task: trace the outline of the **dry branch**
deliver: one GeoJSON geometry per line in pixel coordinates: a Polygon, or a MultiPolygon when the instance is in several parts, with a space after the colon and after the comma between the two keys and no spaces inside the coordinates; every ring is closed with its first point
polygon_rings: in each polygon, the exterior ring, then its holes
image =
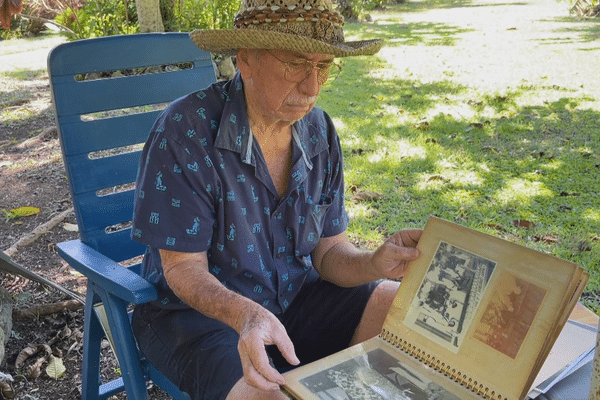
{"type": "Polygon", "coordinates": [[[76,33],[69,28],[61,24],[60,24],[53,20],[37,16],[20,13],[19,15],[24,18],[37,21],[48,24],[51,24],[57,27],[61,30],[63,30],[77,37],[78,37],[76,33]]]}
{"type": "Polygon", "coordinates": [[[36,241],[40,236],[48,232],[56,226],[66,218],[75,210],[71,207],[57,215],[47,222],[35,228],[33,231],[22,237],[8,249],[4,253],[11,257],[18,252],[19,249],[29,245],[36,241]]]}
{"type": "Polygon", "coordinates": [[[38,318],[38,317],[55,313],[62,312],[69,310],[74,311],[81,309],[83,305],[80,301],[74,300],[69,300],[65,301],[56,303],[44,304],[29,308],[25,309],[14,309],[12,315],[13,319],[19,319],[38,318]]]}
{"type": "Polygon", "coordinates": [[[51,126],[50,127],[44,128],[41,133],[31,138],[25,140],[21,143],[14,147],[21,149],[35,145],[36,145],[50,137],[57,134],[57,126],[51,126]]]}

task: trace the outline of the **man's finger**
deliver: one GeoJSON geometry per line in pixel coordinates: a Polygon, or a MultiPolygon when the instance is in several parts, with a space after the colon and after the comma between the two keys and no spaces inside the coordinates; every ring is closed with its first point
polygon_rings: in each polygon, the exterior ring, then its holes
{"type": "Polygon", "coordinates": [[[286,333],[283,337],[276,337],[275,343],[281,353],[288,362],[293,365],[297,365],[300,364],[300,361],[295,353],[295,349],[293,344],[286,333]]]}
{"type": "Polygon", "coordinates": [[[244,375],[244,379],[248,385],[255,387],[259,389],[268,391],[275,390],[282,384],[284,383],[284,379],[276,370],[271,367],[267,360],[267,366],[272,370],[270,374],[266,374],[257,369],[250,357],[244,352],[240,352],[240,358],[241,358],[244,375]],[[279,375],[279,380],[265,375],[279,375]]]}
{"type": "Polygon", "coordinates": [[[416,247],[422,233],[422,229],[407,229],[400,231],[401,240],[404,245],[404,246],[411,247],[416,247]]]}
{"type": "Polygon", "coordinates": [[[278,384],[282,384],[285,382],[283,377],[275,368],[271,366],[264,344],[271,344],[269,339],[266,343],[256,335],[247,348],[246,346],[243,350],[248,358],[254,369],[268,381],[278,384]]]}

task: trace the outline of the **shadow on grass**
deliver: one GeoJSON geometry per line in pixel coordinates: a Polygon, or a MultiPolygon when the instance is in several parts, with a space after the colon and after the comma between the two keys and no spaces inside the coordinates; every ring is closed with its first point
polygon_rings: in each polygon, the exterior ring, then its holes
{"type": "Polygon", "coordinates": [[[0,82],[12,82],[0,91],[0,140],[22,140],[26,139],[49,123],[54,123],[52,116],[52,108],[42,100],[49,91],[46,71],[44,68],[39,70],[23,70],[5,71],[0,73],[0,82]]]}
{"type": "Polygon", "coordinates": [[[494,3],[475,3],[469,0],[432,0],[428,1],[409,1],[404,3],[385,5],[384,10],[391,10],[396,13],[421,12],[436,9],[442,9],[484,7],[515,6],[521,5],[525,6],[530,4],[526,2],[516,2],[494,3]]]}
{"type": "MultiPolygon", "coordinates": [[[[539,40],[544,44],[557,44],[580,43],[587,43],[596,41],[600,41],[600,25],[597,20],[591,19],[585,19],[573,17],[558,17],[551,20],[541,20],[556,23],[565,23],[564,27],[555,30],[556,33],[564,35],[559,37],[543,39],[539,40]]],[[[584,48],[580,50],[593,50],[595,49],[584,48]]]]}
{"type": "Polygon", "coordinates": [[[27,81],[41,78],[47,75],[47,70],[45,69],[32,70],[26,69],[15,69],[17,70],[6,71],[0,72],[0,77],[4,76],[5,77],[21,81],[27,81]]]}
{"type": "Polygon", "coordinates": [[[412,46],[422,44],[433,46],[454,46],[459,39],[457,35],[473,30],[441,23],[407,23],[405,24],[382,20],[374,24],[346,24],[345,28],[348,37],[358,38],[359,40],[370,39],[374,37],[384,39],[387,45],[392,47],[410,45],[412,46]]]}
{"type": "Polygon", "coordinates": [[[349,62],[340,79],[322,91],[319,106],[329,112],[338,125],[346,163],[346,186],[382,193],[382,199],[361,202],[354,207],[349,233],[369,244],[377,241],[365,238],[377,231],[385,236],[405,227],[422,227],[430,215],[436,215],[573,261],[587,269],[593,276],[588,287],[597,289],[600,285],[600,266],[600,208],[600,140],[597,129],[600,124],[600,111],[577,108],[580,99],[564,97],[556,101],[524,106],[522,100],[549,88],[521,87],[500,97],[479,96],[467,88],[449,81],[424,82],[400,78],[378,79],[368,72],[387,67],[380,61],[358,58],[349,62]],[[513,221],[530,220],[536,227],[524,230],[514,226],[513,221]],[[470,107],[475,110],[469,119],[449,111],[470,107]]]}

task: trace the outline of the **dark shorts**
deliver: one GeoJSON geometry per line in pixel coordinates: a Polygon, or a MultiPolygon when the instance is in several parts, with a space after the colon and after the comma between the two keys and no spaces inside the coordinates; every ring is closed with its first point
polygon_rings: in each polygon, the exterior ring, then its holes
{"type": "MultiPolygon", "coordinates": [[[[237,348],[238,335],[232,328],[191,309],[177,311],[160,309],[150,305],[135,308],[133,320],[133,328],[143,354],[163,373],[194,399],[225,399],[231,388],[244,376],[237,348]]],[[[342,288],[325,281],[319,280],[302,289],[287,311],[279,317],[285,327],[295,347],[296,354],[304,365],[348,347],[368,301],[378,282],[371,283],[353,288],[342,288]]],[[[274,345],[267,348],[274,366],[283,371],[291,368],[274,345]]]]}

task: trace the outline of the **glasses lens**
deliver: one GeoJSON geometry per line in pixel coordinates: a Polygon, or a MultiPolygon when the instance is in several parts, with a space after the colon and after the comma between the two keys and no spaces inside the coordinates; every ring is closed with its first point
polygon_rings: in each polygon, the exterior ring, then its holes
{"type": "Polygon", "coordinates": [[[314,69],[316,69],[318,82],[322,85],[333,82],[337,78],[341,71],[341,66],[333,62],[329,65],[321,65],[323,66],[316,65],[309,61],[299,60],[297,61],[285,62],[285,79],[290,82],[298,83],[308,78],[314,69]]]}
{"type": "Polygon", "coordinates": [[[286,73],[285,77],[288,81],[296,83],[300,82],[306,78],[310,73],[310,69],[312,69],[312,65],[307,63],[303,61],[293,61],[286,63],[286,73]]]}
{"type": "Polygon", "coordinates": [[[325,85],[329,84],[336,80],[339,75],[341,71],[341,67],[339,64],[333,63],[329,69],[330,70],[327,70],[328,74],[326,78],[323,83],[325,85]]]}

